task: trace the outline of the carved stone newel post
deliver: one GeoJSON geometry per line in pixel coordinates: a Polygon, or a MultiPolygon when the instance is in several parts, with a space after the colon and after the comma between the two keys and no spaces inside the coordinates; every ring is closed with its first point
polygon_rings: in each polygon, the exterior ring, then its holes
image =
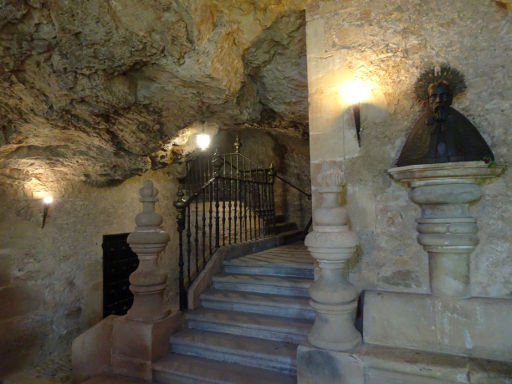
{"type": "Polygon", "coordinates": [[[167,353],[169,335],[181,325],[181,312],[171,314],[164,298],[167,277],[165,273],[158,268],[157,262],[159,253],[163,251],[169,240],[169,235],[161,229],[162,217],[154,211],[158,191],[150,180],[146,180],[143,186],[139,191],[144,210],[136,216],[136,230],[128,236],[128,242],[133,251],[138,255],[139,263],[137,270],[130,275],[130,289],[134,295],[133,304],[126,316],[117,317],[113,323],[111,361],[114,374],[142,378],[150,383],[152,379],[152,362],[162,357],[167,353]]]}
{"type": "Polygon", "coordinates": [[[128,319],[143,321],[159,320],[167,316],[169,312],[164,303],[163,293],[166,287],[167,274],[158,269],[157,262],[159,253],[164,250],[169,240],[169,235],[161,229],[162,216],[155,212],[154,208],[157,198],[158,191],[150,180],[145,180],[143,187],[139,190],[140,198],[144,210],[135,217],[136,226],[135,231],[128,236],[128,242],[132,250],[138,255],[139,263],[137,270],[130,275],[130,289],[134,295],[134,302],[127,314],[128,319]]]}
{"type": "Polygon", "coordinates": [[[322,198],[322,206],[313,212],[314,230],[305,238],[305,244],[314,258],[318,261],[320,270],[318,279],[310,286],[311,305],[315,311],[316,317],[314,324],[308,336],[308,340],[314,347],[338,351],[349,350],[361,343],[361,336],[354,326],[354,318],[357,305],[358,292],[347,280],[343,273],[344,266],[347,260],[353,256],[358,242],[356,235],[349,228],[347,224],[348,217],[345,208],[339,204],[339,195],[342,190],[342,172],[338,169],[328,169],[325,163],[319,176],[319,181],[322,186],[318,189],[322,198]]]}

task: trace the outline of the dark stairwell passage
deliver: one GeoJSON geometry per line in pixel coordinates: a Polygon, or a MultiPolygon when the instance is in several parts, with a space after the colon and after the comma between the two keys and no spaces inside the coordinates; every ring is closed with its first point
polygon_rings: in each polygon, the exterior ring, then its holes
{"type": "Polygon", "coordinates": [[[222,272],[214,276],[212,286],[200,296],[202,306],[185,314],[186,326],[170,338],[170,351],[168,355],[153,365],[153,381],[163,384],[178,383],[296,383],[296,355],[297,345],[304,340],[313,322],[314,314],[308,303],[309,299],[308,289],[313,277],[313,260],[302,243],[295,243],[224,261],[222,272]]]}

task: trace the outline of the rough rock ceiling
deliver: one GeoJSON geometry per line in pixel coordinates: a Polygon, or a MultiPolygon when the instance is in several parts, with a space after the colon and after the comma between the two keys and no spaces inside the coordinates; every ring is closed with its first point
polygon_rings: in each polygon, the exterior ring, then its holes
{"type": "Polygon", "coordinates": [[[159,165],[151,160],[151,154],[158,153],[178,135],[178,131],[195,122],[215,123],[224,128],[250,126],[288,134],[307,135],[307,81],[306,76],[304,0],[79,0],[0,0],[0,181],[38,186],[58,180],[78,179],[97,185],[115,183],[159,165]]]}

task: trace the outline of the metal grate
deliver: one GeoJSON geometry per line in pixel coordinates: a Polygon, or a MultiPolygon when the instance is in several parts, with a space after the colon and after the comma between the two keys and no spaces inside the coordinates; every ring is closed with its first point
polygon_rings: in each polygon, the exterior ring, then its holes
{"type": "Polygon", "coordinates": [[[132,305],[133,301],[133,295],[129,289],[130,284],[129,279],[130,274],[136,270],[139,262],[136,254],[130,248],[127,242],[128,233],[103,235],[103,318],[112,314],[117,315],[124,315],[132,305]]]}

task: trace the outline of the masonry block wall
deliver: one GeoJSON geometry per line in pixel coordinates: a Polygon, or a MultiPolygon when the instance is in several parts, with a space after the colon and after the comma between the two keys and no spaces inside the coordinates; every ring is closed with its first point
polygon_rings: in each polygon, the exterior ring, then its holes
{"type": "MultiPolygon", "coordinates": [[[[465,1],[375,0],[317,1],[309,3],[306,14],[310,115],[311,168],[313,187],[319,186],[316,178],[323,162],[344,168],[347,186],[345,198],[353,228],[361,240],[359,257],[353,261],[350,278],[359,289],[376,289],[421,292],[428,292],[427,255],[416,241],[415,220],[420,211],[408,198],[408,188],[391,180],[385,171],[393,166],[408,133],[422,112],[415,99],[414,84],[418,76],[427,65],[446,62],[460,70],[466,76],[467,90],[453,105],[474,123],[493,150],[498,164],[512,164],[510,125],[512,120],[512,83],[508,81],[512,68],[512,14],[501,2],[472,0],[465,1]],[[362,134],[361,147],[357,143],[351,106],[339,97],[340,88],[345,81],[355,77],[371,84],[371,93],[361,106],[362,134]]],[[[483,187],[483,198],[471,208],[478,219],[480,244],[472,256],[471,277],[474,296],[512,297],[512,238],[512,175],[508,172],[493,183],[483,187]]],[[[318,195],[314,194],[314,206],[318,205],[318,195]]]]}

